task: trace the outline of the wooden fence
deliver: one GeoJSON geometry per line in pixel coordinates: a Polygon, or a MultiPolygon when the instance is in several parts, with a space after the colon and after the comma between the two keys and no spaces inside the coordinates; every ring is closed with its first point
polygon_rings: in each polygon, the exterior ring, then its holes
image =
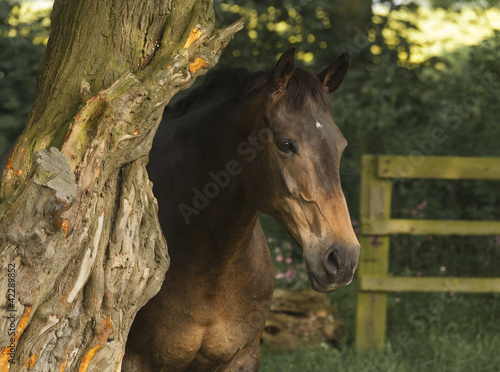
{"type": "Polygon", "coordinates": [[[385,343],[387,304],[387,292],[399,291],[442,292],[450,291],[475,293],[500,292],[500,278],[413,277],[398,277],[388,276],[389,245],[390,234],[428,235],[500,235],[500,221],[463,221],[390,219],[391,201],[391,178],[469,179],[500,180],[500,158],[430,157],[376,156],[368,155],[362,157],[361,203],[361,221],[360,242],[362,247],[358,269],[358,287],[356,325],[356,343],[364,349],[375,348],[382,351],[385,343]]]}

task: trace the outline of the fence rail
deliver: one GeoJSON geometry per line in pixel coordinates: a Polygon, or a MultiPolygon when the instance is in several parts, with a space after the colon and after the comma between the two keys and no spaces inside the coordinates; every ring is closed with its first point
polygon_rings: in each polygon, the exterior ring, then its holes
{"type": "Polygon", "coordinates": [[[422,220],[400,219],[387,220],[361,219],[361,230],[362,234],[373,235],[389,235],[398,234],[421,235],[494,235],[500,233],[500,222],[494,221],[477,221],[457,220],[453,221],[445,220],[422,220]]]}
{"type": "Polygon", "coordinates": [[[377,176],[380,178],[422,178],[445,179],[464,179],[487,180],[500,180],[500,159],[496,158],[470,157],[461,157],[411,156],[407,157],[401,156],[377,156],[377,176]]]}
{"type": "Polygon", "coordinates": [[[361,202],[361,230],[360,241],[362,246],[358,270],[359,279],[356,321],[356,343],[366,349],[375,347],[379,350],[383,349],[385,342],[387,307],[387,292],[402,291],[429,292],[443,292],[450,291],[457,292],[480,293],[500,292],[500,278],[412,277],[388,277],[389,245],[390,235],[399,234],[424,235],[500,235],[500,221],[426,220],[390,219],[392,178],[427,178],[455,180],[459,179],[490,180],[500,180],[500,158],[428,157],[379,156],[367,155],[362,157],[361,202]]]}
{"type": "Polygon", "coordinates": [[[447,292],[482,293],[493,292],[500,293],[500,278],[472,278],[422,277],[368,277],[360,279],[359,290],[378,292],[378,291],[393,292],[407,291],[424,292],[447,292]]]}

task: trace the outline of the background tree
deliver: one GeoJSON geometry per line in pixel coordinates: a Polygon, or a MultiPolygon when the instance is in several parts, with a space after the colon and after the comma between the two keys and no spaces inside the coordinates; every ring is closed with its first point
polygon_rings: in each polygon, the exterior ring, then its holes
{"type": "Polygon", "coordinates": [[[51,35],[38,77],[36,100],[31,110],[25,130],[19,138],[5,169],[0,192],[0,259],[3,274],[14,268],[15,275],[1,276],[0,371],[8,370],[11,349],[15,349],[15,364],[10,365],[11,372],[25,368],[36,371],[88,370],[105,371],[119,370],[127,334],[133,318],[140,307],[159,290],[169,262],[166,245],[157,220],[155,202],[145,168],[151,143],[166,104],[176,92],[189,86],[194,79],[216,63],[223,48],[242,25],[238,23],[223,30],[215,30],[212,1],[88,1],[70,2],[62,0],[54,3],[51,18],[51,35]],[[15,287],[15,299],[2,295],[15,287]],[[15,329],[14,335],[9,335],[9,328],[15,329]]]}

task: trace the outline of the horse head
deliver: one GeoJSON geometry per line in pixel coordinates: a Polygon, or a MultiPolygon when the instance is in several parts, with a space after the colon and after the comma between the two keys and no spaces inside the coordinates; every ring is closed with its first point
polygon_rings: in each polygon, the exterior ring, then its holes
{"type": "Polygon", "coordinates": [[[350,58],[347,53],[343,54],[328,67],[316,76],[305,70],[295,67],[293,48],[284,53],[264,84],[255,92],[246,113],[251,123],[250,136],[261,140],[259,152],[243,167],[242,178],[247,197],[260,211],[273,217],[283,226],[302,248],[307,272],[313,289],[322,292],[332,291],[351,282],[358,262],[360,246],[353,230],[348,210],[340,182],[339,163],[347,143],[332,116],[328,94],[337,90],[344,78],[350,65],[350,58]]]}

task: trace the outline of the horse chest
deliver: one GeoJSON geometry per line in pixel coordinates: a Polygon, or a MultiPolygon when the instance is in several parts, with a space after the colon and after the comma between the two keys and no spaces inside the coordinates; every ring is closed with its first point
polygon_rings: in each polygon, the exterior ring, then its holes
{"type": "MultiPolygon", "coordinates": [[[[164,371],[199,371],[224,370],[238,360],[240,354],[248,353],[249,349],[257,353],[260,336],[267,315],[269,302],[265,301],[256,301],[251,307],[251,312],[233,308],[233,313],[226,312],[225,306],[204,304],[191,311],[186,312],[182,318],[177,317],[175,325],[168,321],[168,326],[160,330],[156,330],[159,337],[155,340],[153,349],[160,351],[155,358],[158,365],[168,366],[164,371]]],[[[246,303],[245,308],[250,307],[246,303]]]]}
{"type": "Polygon", "coordinates": [[[241,325],[232,321],[226,322],[219,322],[206,328],[201,346],[192,364],[204,364],[208,366],[212,364],[219,365],[223,365],[231,361],[234,356],[241,350],[248,346],[249,341],[256,336],[255,332],[249,334],[245,334],[241,325]]]}

